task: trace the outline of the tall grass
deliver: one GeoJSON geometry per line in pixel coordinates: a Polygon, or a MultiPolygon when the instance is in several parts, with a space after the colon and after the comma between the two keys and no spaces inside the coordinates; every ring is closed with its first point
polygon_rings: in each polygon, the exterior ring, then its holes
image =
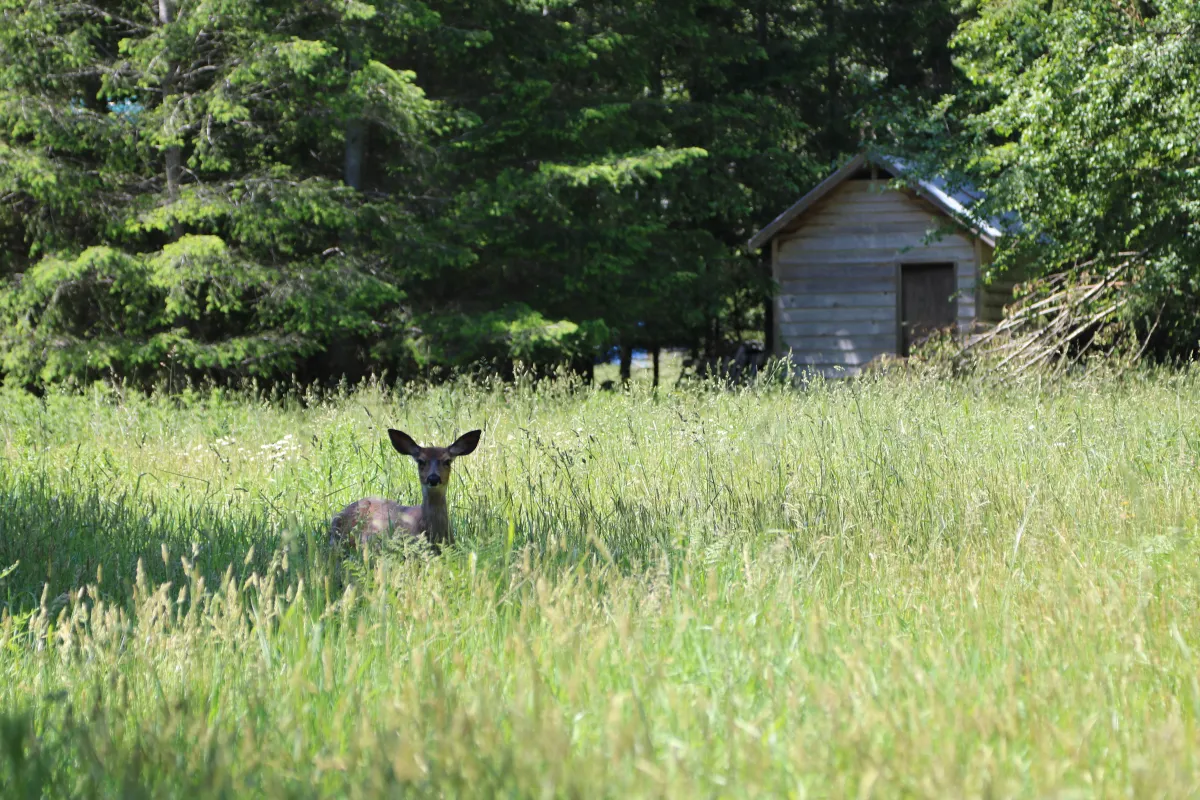
{"type": "Polygon", "coordinates": [[[9,796],[561,796],[1185,796],[1200,793],[1199,662],[1200,375],[1193,373],[1005,390],[906,378],[789,390],[598,393],[561,383],[530,387],[451,386],[405,391],[370,385],[332,396],[136,398],[98,389],[84,396],[0,396],[0,780],[9,796]],[[416,501],[415,468],[385,441],[389,425],[437,445],[472,427],[486,428],[479,451],[456,462],[450,498],[459,544],[439,557],[378,553],[344,559],[323,545],[330,513],[364,493],[416,501]]]}

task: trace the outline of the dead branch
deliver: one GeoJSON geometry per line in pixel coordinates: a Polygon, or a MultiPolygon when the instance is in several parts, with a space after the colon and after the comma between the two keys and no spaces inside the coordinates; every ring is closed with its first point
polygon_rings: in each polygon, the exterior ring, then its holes
{"type": "MultiPolygon", "coordinates": [[[[1005,318],[990,330],[974,338],[961,349],[958,357],[960,362],[973,358],[994,360],[998,373],[1014,377],[1051,364],[1051,375],[1062,374],[1080,362],[1091,352],[1100,332],[1118,321],[1120,312],[1129,302],[1123,291],[1129,284],[1128,275],[1144,259],[1145,251],[1119,253],[1120,262],[1100,276],[1087,275],[1086,271],[1096,266],[1099,260],[1083,262],[1066,271],[1048,276],[1028,285],[1029,292],[1006,308],[1005,318]],[[1083,281],[1075,280],[1082,273],[1083,281]]],[[[1145,342],[1135,359],[1146,349],[1145,342]]]]}

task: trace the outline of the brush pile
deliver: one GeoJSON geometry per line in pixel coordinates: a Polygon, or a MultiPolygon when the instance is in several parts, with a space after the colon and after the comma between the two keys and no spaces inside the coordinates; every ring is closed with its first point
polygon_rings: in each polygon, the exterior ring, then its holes
{"type": "Polygon", "coordinates": [[[1005,318],[997,326],[969,340],[958,356],[960,367],[972,363],[987,363],[1005,377],[1017,377],[1035,372],[1055,376],[1082,369],[1088,372],[1119,361],[1122,370],[1139,359],[1158,325],[1157,319],[1141,343],[1121,312],[1132,299],[1129,289],[1138,269],[1143,265],[1144,252],[1118,253],[1119,263],[1106,270],[1098,270],[1098,262],[1087,262],[1072,269],[1022,284],[1021,296],[1005,310],[1005,318]]]}

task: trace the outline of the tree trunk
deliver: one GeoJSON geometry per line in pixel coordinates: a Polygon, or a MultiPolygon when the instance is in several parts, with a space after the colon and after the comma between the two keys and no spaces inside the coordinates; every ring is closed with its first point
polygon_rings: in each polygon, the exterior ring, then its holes
{"type": "Polygon", "coordinates": [[[366,129],[362,119],[353,119],[346,122],[345,139],[344,184],[359,192],[362,187],[362,170],[365,152],[366,129]]]}
{"type": "Polygon", "coordinates": [[[660,356],[661,348],[656,345],[652,350],[653,381],[652,384],[656,389],[660,383],[660,356]]]}
{"type": "MultiPolygon", "coordinates": [[[[771,260],[769,256],[761,261],[765,272],[768,288],[764,300],[764,328],[763,335],[765,352],[769,355],[774,354],[775,340],[775,328],[776,312],[774,298],[775,289],[773,279],[771,260]]],[[[769,19],[767,2],[764,0],[759,3],[756,25],[756,31],[758,43],[766,53],[769,40],[769,19]]],[[[769,59],[764,57],[760,63],[760,77],[765,77],[769,69],[769,59]]],[[[769,143],[763,141],[764,151],[769,143]]]]}
{"type": "Polygon", "coordinates": [[[842,140],[842,127],[840,123],[841,109],[840,103],[841,77],[838,65],[839,48],[837,43],[838,21],[837,17],[836,0],[825,0],[822,7],[825,39],[825,46],[827,50],[827,70],[826,127],[825,134],[827,157],[831,157],[846,145],[842,140]]]}
{"type": "Polygon", "coordinates": [[[766,273],[768,290],[764,298],[764,351],[769,357],[775,353],[776,341],[776,313],[775,290],[770,259],[763,259],[764,269],[766,273]]]}
{"type": "MultiPolygon", "coordinates": [[[[173,203],[178,200],[180,179],[182,170],[181,149],[177,144],[165,148],[164,155],[168,200],[173,203]]],[[[167,106],[175,94],[179,65],[171,60],[161,86],[163,106],[167,106]]],[[[173,0],[158,0],[158,11],[160,24],[165,26],[175,22],[176,10],[173,0]]],[[[173,238],[178,239],[182,234],[182,228],[177,220],[173,225],[173,238]]]]}
{"type": "Polygon", "coordinates": [[[568,367],[571,374],[580,378],[586,385],[590,386],[594,384],[594,358],[580,355],[573,358],[568,362],[568,367]]]}
{"type": "MultiPolygon", "coordinates": [[[[344,183],[356,191],[362,191],[362,173],[365,153],[366,133],[366,124],[362,117],[354,116],[345,121],[344,138],[344,183]]],[[[360,36],[352,32],[345,41],[345,59],[344,63],[348,80],[352,81],[362,65],[362,45],[360,36]]]]}
{"type": "Polygon", "coordinates": [[[628,383],[631,378],[632,352],[632,346],[622,345],[620,348],[620,359],[619,376],[622,383],[628,383]]]}
{"type": "MultiPolygon", "coordinates": [[[[360,117],[353,117],[345,120],[344,135],[344,160],[343,183],[356,192],[362,191],[362,175],[364,160],[367,128],[364,120],[360,117]]],[[[358,37],[352,35],[346,44],[347,55],[345,63],[348,79],[352,80],[361,63],[358,37]]],[[[356,227],[352,225],[342,232],[342,243],[348,249],[353,244],[356,234],[356,227]]],[[[511,380],[511,363],[504,371],[506,375],[505,380],[511,380]]]]}

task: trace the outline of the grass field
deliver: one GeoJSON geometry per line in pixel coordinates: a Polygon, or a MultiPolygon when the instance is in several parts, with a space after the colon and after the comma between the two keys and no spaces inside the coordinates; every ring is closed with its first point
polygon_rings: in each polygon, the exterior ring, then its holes
{"type": "Polygon", "coordinates": [[[1004,390],[902,378],[793,391],[585,392],[562,386],[388,391],[371,385],[333,397],[139,399],[96,390],[79,397],[0,394],[0,776],[5,796],[438,796],[585,797],[1194,796],[1200,792],[1200,472],[1200,372],[1004,390]],[[472,427],[486,428],[479,451],[457,462],[449,496],[460,542],[439,557],[385,553],[340,561],[323,545],[328,516],[344,503],[370,492],[415,501],[415,468],[386,445],[388,425],[437,445],[472,427]]]}

